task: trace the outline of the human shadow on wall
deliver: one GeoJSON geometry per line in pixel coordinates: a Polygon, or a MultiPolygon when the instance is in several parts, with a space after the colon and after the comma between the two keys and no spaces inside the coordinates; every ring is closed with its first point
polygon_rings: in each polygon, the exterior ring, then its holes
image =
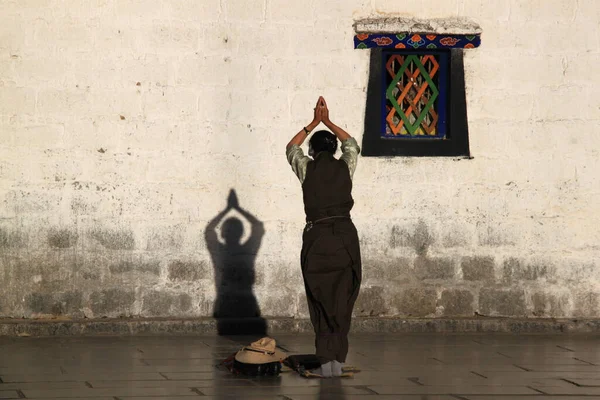
{"type": "Polygon", "coordinates": [[[228,199],[227,207],[214,218],[208,225],[205,231],[205,239],[212,259],[215,279],[216,293],[213,316],[217,321],[217,327],[219,335],[250,335],[262,336],[266,335],[266,322],[261,316],[259,305],[253,291],[253,286],[255,282],[255,260],[265,232],[263,223],[247,211],[240,207],[235,190],[231,189],[228,199]],[[245,218],[252,228],[248,238],[243,244],[244,226],[241,220],[234,216],[224,219],[231,211],[235,211],[245,218]],[[220,229],[222,240],[220,240],[217,228],[223,222],[220,229]]]}

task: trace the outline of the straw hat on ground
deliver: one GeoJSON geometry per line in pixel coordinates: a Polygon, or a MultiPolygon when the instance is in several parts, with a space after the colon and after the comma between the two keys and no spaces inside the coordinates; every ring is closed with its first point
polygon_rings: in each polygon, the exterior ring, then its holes
{"type": "Polygon", "coordinates": [[[281,362],[288,356],[276,348],[276,341],[269,337],[265,337],[255,342],[254,342],[238,351],[235,356],[235,360],[241,363],[248,364],[264,364],[276,362],[281,362]]]}

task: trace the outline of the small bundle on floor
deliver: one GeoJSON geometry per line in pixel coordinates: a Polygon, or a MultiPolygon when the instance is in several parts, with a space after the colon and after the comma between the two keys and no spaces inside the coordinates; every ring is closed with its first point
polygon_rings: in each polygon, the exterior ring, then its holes
{"type": "Polygon", "coordinates": [[[235,374],[239,374],[249,376],[278,376],[282,368],[282,363],[288,356],[276,348],[276,341],[270,337],[265,337],[244,347],[236,353],[225,360],[222,363],[229,371],[235,374]]]}

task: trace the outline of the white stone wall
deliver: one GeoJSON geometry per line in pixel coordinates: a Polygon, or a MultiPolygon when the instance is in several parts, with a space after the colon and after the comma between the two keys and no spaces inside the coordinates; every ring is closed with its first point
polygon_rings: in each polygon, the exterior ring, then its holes
{"type": "Polygon", "coordinates": [[[303,216],[301,190],[282,153],[290,137],[310,121],[313,104],[320,94],[327,98],[332,118],[360,140],[363,128],[369,52],[353,49],[353,21],[360,17],[399,15],[425,18],[464,16],[481,23],[483,47],[466,52],[465,61],[472,160],[445,158],[360,158],[355,177],[353,216],[361,237],[364,267],[363,289],[356,315],[418,316],[499,315],[517,316],[600,317],[600,163],[598,159],[600,116],[600,4],[595,0],[443,0],[393,2],[381,0],[307,1],[251,0],[0,0],[0,315],[15,317],[49,315],[84,316],[210,316],[215,298],[213,267],[204,238],[204,228],[226,205],[230,190],[235,188],[241,205],[264,223],[265,235],[256,259],[256,296],[264,316],[307,316],[299,265],[303,216]]]}

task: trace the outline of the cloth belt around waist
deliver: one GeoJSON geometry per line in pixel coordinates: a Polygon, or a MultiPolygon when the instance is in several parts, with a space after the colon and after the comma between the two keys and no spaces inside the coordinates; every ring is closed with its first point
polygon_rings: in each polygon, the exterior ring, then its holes
{"type": "Polygon", "coordinates": [[[349,216],[329,216],[331,217],[326,217],[322,218],[312,221],[308,221],[305,228],[307,231],[311,229],[315,224],[322,223],[322,222],[334,219],[349,219],[350,221],[351,217],[349,216]]]}

